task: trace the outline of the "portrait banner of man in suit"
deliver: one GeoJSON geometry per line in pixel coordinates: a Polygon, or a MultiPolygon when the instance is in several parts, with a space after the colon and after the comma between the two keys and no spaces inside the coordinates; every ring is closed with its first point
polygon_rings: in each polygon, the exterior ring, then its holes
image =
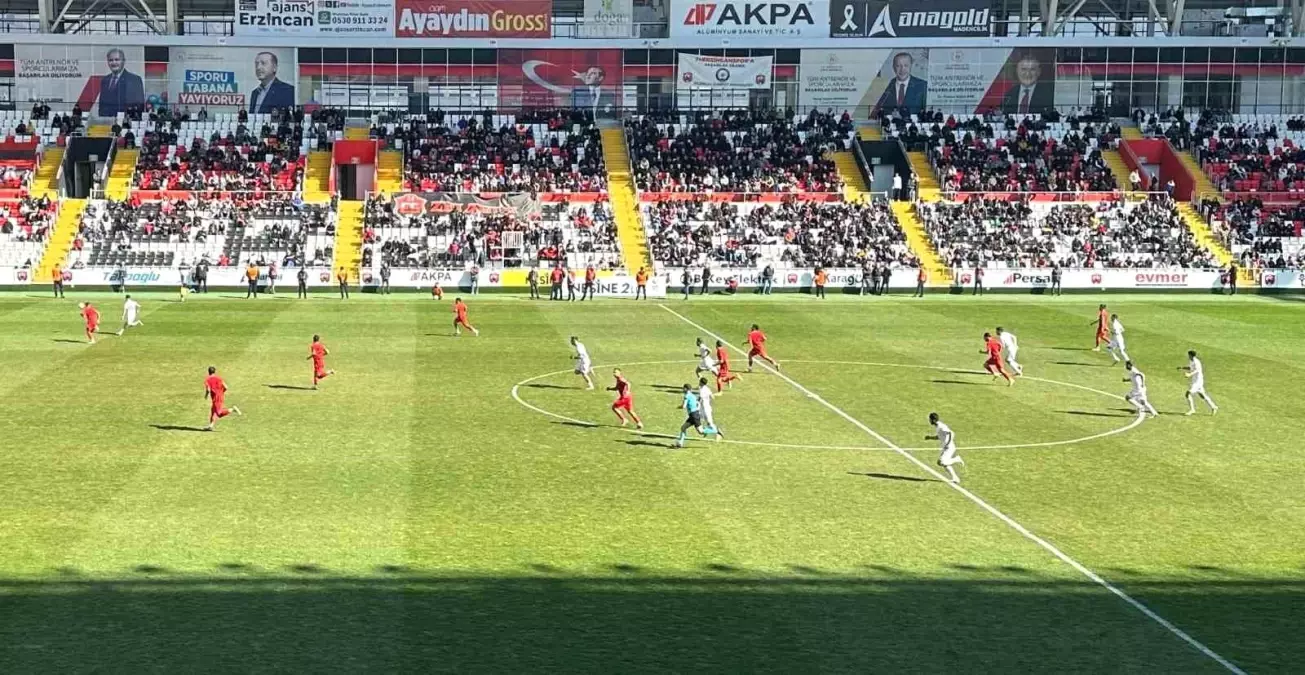
{"type": "Polygon", "coordinates": [[[68,108],[75,104],[88,114],[113,117],[131,107],[143,105],[146,99],[145,86],[140,73],[144,70],[143,47],[120,47],[112,45],[14,45],[15,101],[39,101],[68,104],[59,108],[68,108]]]}
{"type": "Polygon", "coordinates": [[[507,107],[543,107],[560,106],[586,110],[596,118],[613,117],[619,112],[622,78],[621,50],[611,49],[500,49],[498,57],[499,73],[499,103],[507,107]]]}
{"type": "Polygon", "coordinates": [[[1001,108],[1004,113],[1015,115],[1021,115],[1042,113],[1054,106],[1055,84],[1055,50],[1047,48],[1013,49],[1002,76],[1009,84],[1001,99],[1001,108]]]}
{"type": "Polygon", "coordinates": [[[923,49],[895,50],[881,71],[881,77],[888,80],[878,101],[877,108],[882,111],[896,111],[904,116],[921,113],[927,105],[928,85],[927,77],[929,72],[928,51],[923,49]]]}
{"type": "Polygon", "coordinates": [[[251,113],[269,113],[276,109],[293,107],[296,103],[297,62],[294,49],[279,48],[263,49],[253,48],[184,47],[171,49],[171,59],[168,65],[169,79],[178,105],[199,106],[222,110],[241,109],[251,113]]]}

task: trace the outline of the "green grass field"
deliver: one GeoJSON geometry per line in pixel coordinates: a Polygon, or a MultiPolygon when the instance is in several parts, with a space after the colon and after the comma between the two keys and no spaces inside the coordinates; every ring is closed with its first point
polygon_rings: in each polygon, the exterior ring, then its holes
{"type": "MultiPolygon", "coordinates": [[[[1107,354],[1089,352],[1096,297],[718,298],[653,302],[606,301],[566,305],[502,296],[473,299],[470,313],[483,337],[450,338],[450,306],[417,296],[252,300],[143,294],[144,327],[83,345],[75,301],[0,294],[0,672],[890,672],[1299,672],[1305,659],[1305,509],[1301,387],[1305,305],[1287,297],[1103,296],[1129,327],[1129,351],[1147,374],[1160,418],[1139,422],[1120,397],[1129,388],[1107,354]],[[676,451],[666,438],[681,422],[676,389],[694,374],[692,321],[740,346],[749,323],[761,323],[790,381],[759,369],[716,402],[716,418],[732,442],[695,441],[676,451]],[[588,343],[603,387],[622,364],[651,436],[614,428],[610,392],[581,390],[565,339],[575,333],[588,343]],[[937,458],[926,417],[933,410],[951,424],[963,449],[963,488],[1025,529],[1029,536],[926,471],[937,458]],[[980,335],[998,324],[1019,335],[1027,378],[1008,389],[981,375],[980,335]],[[1185,417],[1185,350],[1200,351],[1220,414],[1185,417]],[[244,413],[205,433],[204,369],[216,364],[244,413]],[[338,374],[310,392],[307,349],[312,333],[322,334],[338,374]],[[1036,535],[1154,613],[1151,617],[1040,545],[1036,535]],[[1232,667],[1183,640],[1156,618],[1168,621],[1232,667]]],[[[120,300],[98,293],[107,326],[116,329],[120,300]]]]}

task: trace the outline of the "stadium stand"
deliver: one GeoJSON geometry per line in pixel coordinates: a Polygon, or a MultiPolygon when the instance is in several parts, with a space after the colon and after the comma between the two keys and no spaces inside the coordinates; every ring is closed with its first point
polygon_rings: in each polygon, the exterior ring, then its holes
{"type": "Polygon", "coordinates": [[[1302,231],[1305,226],[1305,200],[1294,204],[1266,204],[1259,199],[1247,197],[1224,204],[1208,202],[1202,205],[1216,227],[1225,227],[1230,234],[1231,247],[1243,267],[1274,268],[1300,268],[1305,265],[1305,238],[1302,231]]]}
{"type": "Polygon", "coordinates": [[[55,205],[49,200],[26,197],[20,200],[0,201],[0,267],[18,267],[29,268],[34,266],[40,261],[43,248],[51,227],[55,211],[55,205]]]}
{"type": "Polygon", "coordinates": [[[637,188],[644,192],[839,192],[843,186],[835,165],[828,153],[850,149],[856,127],[846,113],[841,117],[814,112],[806,116],[755,111],[720,111],[710,112],[635,115],[625,122],[637,188]]]}
{"type": "Polygon", "coordinates": [[[1066,267],[1127,268],[1209,267],[1216,265],[1208,252],[1196,243],[1178,215],[1173,199],[1155,194],[1144,201],[1121,200],[1071,204],[1035,201],[1026,198],[1006,199],[975,197],[962,201],[918,205],[920,215],[945,262],[954,268],[986,267],[991,268],[1048,267],[1054,265],[1066,267]]]}
{"type": "Polygon", "coordinates": [[[408,156],[404,184],[407,190],[426,192],[600,192],[607,188],[599,132],[592,118],[584,113],[553,110],[512,115],[496,114],[462,114],[434,112],[422,115],[373,116],[371,137],[384,141],[388,146],[406,150],[408,156]]]}
{"type": "Polygon", "coordinates": [[[669,200],[644,204],[644,215],[654,259],[663,265],[676,266],[758,267],[768,264],[797,266],[858,267],[866,263],[899,266],[914,266],[904,237],[885,200],[874,200],[859,204],[789,200],[780,203],[691,201],[669,200]]]}
{"type": "Polygon", "coordinates": [[[460,267],[472,265],[490,268],[561,264],[573,268],[591,265],[609,270],[620,266],[616,228],[607,202],[545,202],[537,204],[537,213],[523,213],[515,209],[499,208],[470,212],[457,210],[435,213],[404,214],[388,199],[373,196],[366,204],[363,259],[363,268],[377,268],[383,263],[396,268],[460,267]]]}
{"type": "Polygon", "coordinates": [[[1120,133],[1118,125],[1108,121],[1095,121],[1070,115],[1063,121],[1052,121],[1039,115],[1028,115],[1017,120],[1011,116],[991,115],[949,115],[927,112],[907,118],[891,118],[887,127],[910,148],[926,147],[943,191],[1028,192],[1045,191],[1068,192],[1114,191],[1117,187],[1115,177],[1101,153],[1116,146],[1120,133]]]}
{"type": "Polygon", "coordinates": [[[272,113],[250,114],[243,112],[196,116],[153,113],[148,121],[141,122],[145,129],[140,141],[141,154],[136,169],[134,184],[136,190],[165,191],[227,190],[232,191],[288,191],[298,189],[303,173],[303,157],[310,146],[312,135],[305,135],[305,126],[312,124],[312,118],[302,113],[272,113]]]}

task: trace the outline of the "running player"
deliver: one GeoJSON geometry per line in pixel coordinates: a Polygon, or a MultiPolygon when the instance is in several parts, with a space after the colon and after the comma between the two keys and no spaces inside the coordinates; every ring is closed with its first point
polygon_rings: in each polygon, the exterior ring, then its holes
{"type": "Polygon", "coordinates": [[[929,417],[929,422],[935,429],[935,434],[925,436],[925,440],[938,440],[940,445],[940,456],[937,463],[946,470],[954,484],[960,484],[960,479],[954,468],[956,464],[964,464],[963,459],[958,455],[953,433],[949,426],[942,422],[937,412],[930,412],[929,417]]]}
{"type": "Polygon", "coordinates": [[[325,357],[329,355],[329,351],[320,340],[320,335],[314,335],[310,347],[310,354],[307,358],[313,361],[313,376],[312,387],[314,390],[318,389],[318,383],[330,375],[335,374],[335,371],[326,369],[325,364],[325,357]]]}
{"type": "Polygon", "coordinates": [[[1005,331],[999,325],[996,329],[996,333],[1005,350],[1005,359],[1014,371],[1017,376],[1022,376],[1022,366],[1018,363],[1017,358],[1019,350],[1018,340],[1014,334],[1005,331]]]}
{"type": "Polygon", "coordinates": [[[475,337],[479,335],[478,330],[467,321],[467,307],[460,297],[457,297],[453,306],[455,317],[453,324],[456,337],[461,335],[461,327],[464,327],[471,331],[475,337]]]}
{"type": "Polygon", "coordinates": [[[1110,318],[1110,326],[1112,334],[1112,338],[1107,346],[1107,350],[1111,355],[1114,362],[1122,361],[1127,362],[1130,360],[1125,350],[1124,327],[1117,314],[1112,314],[1110,318]]]}
{"type": "Polygon", "coordinates": [[[205,397],[211,400],[211,408],[209,422],[204,430],[213,432],[216,421],[227,416],[232,413],[239,415],[243,414],[238,407],[224,408],[224,399],[228,389],[221,377],[216,374],[216,368],[211,365],[208,369],[208,376],[205,381],[205,397]]]}
{"type": "Polygon", "coordinates": [[[1093,351],[1100,351],[1101,345],[1108,342],[1108,324],[1109,316],[1106,304],[1099,304],[1098,315],[1095,321],[1089,324],[1095,323],[1096,327],[1096,332],[1095,343],[1093,351]]]}
{"type": "Polygon", "coordinates": [[[586,347],[576,336],[571,336],[570,343],[575,349],[576,353],[572,358],[577,362],[574,370],[575,374],[580,375],[586,382],[586,389],[591,390],[595,388],[591,375],[593,369],[591,359],[586,347]]]}
{"type": "Polygon", "coordinates": [[[702,436],[706,436],[701,419],[701,405],[690,384],[685,383],[682,388],[683,398],[679,408],[686,411],[686,419],[682,424],[675,443],[675,447],[680,448],[684,447],[688,429],[693,428],[702,436]]]}
{"type": "Polygon", "coordinates": [[[1199,396],[1209,407],[1212,415],[1217,413],[1219,408],[1205,390],[1203,365],[1194,350],[1188,350],[1189,364],[1184,368],[1180,367],[1180,370],[1185,370],[1189,381],[1188,391],[1185,395],[1189,408],[1187,416],[1195,414],[1195,407],[1194,396],[1199,396]]]}
{"type": "Polygon", "coordinates": [[[1005,370],[1002,364],[1001,355],[1003,347],[1002,343],[995,338],[989,333],[984,333],[984,337],[985,347],[983,353],[987,354],[988,358],[984,365],[984,369],[993,375],[994,381],[999,375],[1008,381],[1008,386],[1014,385],[1014,380],[1005,370]]]}
{"type": "Polygon", "coordinates": [[[1158,414],[1148,400],[1145,376],[1131,361],[1126,361],[1124,365],[1129,375],[1123,381],[1132,383],[1132,389],[1129,394],[1125,396],[1125,400],[1137,408],[1139,412],[1147,412],[1151,418],[1155,418],[1158,414]]]}
{"type": "Polygon", "coordinates": [[[729,358],[728,352],[722,341],[716,340],[716,357],[718,368],[716,379],[717,379],[717,393],[721,391],[723,386],[727,385],[732,389],[732,382],[741,379],[739,375],[730,371],[729,358]]]}
{"type": "Polygon", "coordinates": [[[700,375],[705,371],[714,375],[718,375],[718,367],[712,356],[710,348],[707,346],[702,337],[696,338],[697,355],[699,359],[698,365],[695,370],[695,376],[700,375]]]}
{"type": "Polygon", "coordinates": [[[714,421],[712,405],[712,401],[714,397],[706,378],[699,378],[698,398],[702,409],[702,415],[705,426],[704,428],[707,433],[715,433],[717,442],[723,439],[723,433],[714,421]]]}
{"type": "Polygon", "coordinates": [[[123,310],[123,325],[117,332],[117,336],[122,336],[126,328],[139,326],[143,323],[139,320],[140,304],[129,295],[126,295],[123,310]]]}
{"type": "Polygon", "coordinates": [[[85,331],[89,344],[96,344],[95,335],[98,329],[100,318],[99,312],[88,302],[83,302],[79,304],[80,313],[85,323],[85,331]]]}
{"type": "Polygon", "coordinates": [[[643,423],[633,409],[632,396],[628,380],[624,378],[621,370],[617,368],[612,371],[615,379],[614,385],[606,390],[617,392],[617,398],[613,403],[611,408],[621,422],[621,426],[625,427],[628,422],[623,411],[628,414],[635,423],[637,429],[643,429],[643,423]]]}
{"type": "Polygon", "coordinates": [[[765,347],[766,337],[757,324],[752,324],[751,329],[747,336],[747,340],[750,346],[748,354],[748,372],[752,371],[755,359],[758,358],[769,363],[776,371],[780,370],[780,364],[776,361],[767,355],[765,347]]]}

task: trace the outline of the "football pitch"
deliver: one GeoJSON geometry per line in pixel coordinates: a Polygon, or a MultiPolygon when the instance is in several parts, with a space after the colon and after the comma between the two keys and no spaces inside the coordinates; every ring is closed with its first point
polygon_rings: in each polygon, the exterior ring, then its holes
{"type": "Polygon", "coordinates": [[[467,298],[481,337],[451,337],[451,304],[413,295],[244,301],[224,292],[176,303],[174,294],[141,293],[144,326],[85,345],[75,301],[92,299],[116,331],[121,296],[83,293],[63,301],[10,292],[0,302],[0,672],[1058,672],[1289,673],[1305,663],[1305,456],[1302,452],[1305,303],[1293,297],[1132,296],[871,298],[790,296],[553,303],[503,295],[467,298]],[[752,323],[760,324],[783,371],[746,373],[713,407],[725,441],[697,438],[676,450],[681,384],[695,381],[695,337],[741,347],[752,323]],[[1140,419],[1125,401],[1124,369],[1090,347],[1098,302],[1107,302],[1128,327],[1128,352],[1147,376],[1158,419],[1140,419]],[[982,333],[1000,325],[1018,336],[1026,376],[1009,388],[982,373],[982,333]],[[965,461],[960,489],[940,480],[929,412],[951,425],[965,461]],[[1219,414],[1184,416],[1188,349],[1199,351],[1219,414]],[[245,415],[224,419],[208,434],[203,379],[213,364],[245,415]],[[619,428],[610,410],[613,366],[626,372],[647,434],[619,428]],[[588,392],[572,370],[570,335],[588,344],[600,389],[588,392]],[[308,344],[320,333],[337,373],[312,391],[308,344]]]}

